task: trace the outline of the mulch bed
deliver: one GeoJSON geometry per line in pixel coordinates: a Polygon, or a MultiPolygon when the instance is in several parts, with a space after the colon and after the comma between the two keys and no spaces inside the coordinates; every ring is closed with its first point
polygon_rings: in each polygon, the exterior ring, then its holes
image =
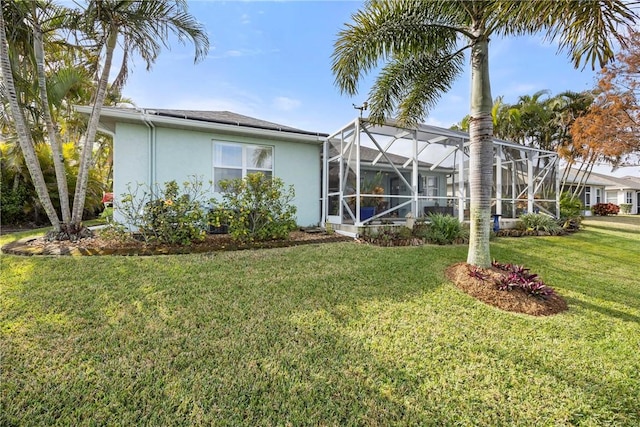
{"type": "MultiPolygon", "coordinates": [[[[469,276],[470,268],[469,264],[463,263],[457,263],[447,268],[445,275],[451,281],[461,290],[475,298],[485,303],[506,311],[521,313],[536,316],[546,316],[560,313],[568,309],[566,301],[556,293],[544,299],[529,295],[523,291],[518,289],[507,291],[498,290],[492,280],[482,280],[469,276]]],[[[491,267],[491,269],[482,270],[492,279],[506,274],[502,271],[491,267]]]]}
{"type": "Polygon", "coordinates": [[[293,231],[288,240],[278,240],[250,243],[242,243],[234,242],[229,235],[207,235],[203,241],[188,245],[166,245],[146,244],[140,241],[130,240],[123,242],[102,239],[98,234],[93,237],[82,239],[76,242],[66,241],[48,241],[43,238],[29,238],[10,243],[2,247],[2,253],[18,255],[72,255],[76,256],[107,255],[141,256],[158,255],[201,253],[220,251],[286,247],[318,243],[353,241],[353,239],[343,235],[300,231],[293,231]]]}

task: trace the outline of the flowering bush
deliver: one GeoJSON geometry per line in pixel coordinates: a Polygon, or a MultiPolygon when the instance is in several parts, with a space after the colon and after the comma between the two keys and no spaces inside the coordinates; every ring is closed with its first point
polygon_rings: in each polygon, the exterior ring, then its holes
{"type": "Polygon", "coordinates": [[[215,207],[213,218],[214,222],[213,227],[226,223],[233,239],[245,242],[288,238],[289,232],[296,227],[295,217],[296,207],[290,204],[295,196],[293,185],[285,189],[282,179],[266,177],[262,172],[249,174],[243,179],[226,180],[219,183],[223,198],[222,203],[215,207]]]}
{"type": "Polygon", "coordinates": [[[118,212],[124,216],[127,223],[135,227],[145,241],[168,244],[180,244],[187,245],[204,239],[207,215],[203,206],[205,202],[202,182],[195,177],[190,181],[183,183],[182,189],[175,181],[166,182],[163,188],[156,188],[154,192],[147,185],[139,184],[133,191],[129,186],[129,193],[123,194],[122,198],[117,207],[118,212]]]}
{"type": "Polygon", "coordinates": [[[611,203],[599,203],[592,206],[592,211],[594,215],[606,216],[609,215],[614,215],[618,214],[620,209],[618,205],[611,203]]]}

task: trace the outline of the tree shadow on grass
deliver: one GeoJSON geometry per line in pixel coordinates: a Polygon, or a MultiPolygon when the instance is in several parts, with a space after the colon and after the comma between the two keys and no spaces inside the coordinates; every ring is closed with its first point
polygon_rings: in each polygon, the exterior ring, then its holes
{"type": "Polygon", "coordinates": [[[629,313],[600,305],[591,303],[579,298],[570,297],[566,297],[568,304],[580,307],[584,309],[597,312],[605,316],[610,317],[616,318],[620,320],[626,321],[633,322],[640,324],[640,317],[629,313]]]}

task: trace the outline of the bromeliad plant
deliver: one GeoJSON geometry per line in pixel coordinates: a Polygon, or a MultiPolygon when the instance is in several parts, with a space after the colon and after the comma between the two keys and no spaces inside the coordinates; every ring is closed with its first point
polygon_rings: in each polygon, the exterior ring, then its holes
{"type": "Polygon", "coordinates": [[[529,269],[522,266],[510,264],[503,264],[493,260],[492,266],[509,274],[502,277],[496,281],[497,289],[504,291],[510,291],[514,289],[520,289],[530,295],[545,299],[555,294],[554,290],[539,279],[538,275],[531,273],[529,269]]]}
{"type": "Polygon", "coordinates": [[[488,281],[492,283],[501,291],[511,291],[515,289],[519,289],[528,294],[539,298],[546,299],[556,294],[553,289],[545,284],[536,274],[531,273],[529,269],[519,265],[509,264],[503,264],[493,260],[491,266],[506,273],[499,278],[493,278],[484,270],[471,265],[468,272],[469,276],[474,278],[483,282],[488,281]]]}

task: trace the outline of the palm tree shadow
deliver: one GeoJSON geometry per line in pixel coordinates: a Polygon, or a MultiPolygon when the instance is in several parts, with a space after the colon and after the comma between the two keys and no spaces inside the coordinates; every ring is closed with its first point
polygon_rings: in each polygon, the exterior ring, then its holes
{"type": "Polygon", "coordinates": [[[568,304],[580,307],[587,310],[595,311],[603,315],[616,318],[620,320],[638,323],[640,323],[640,317],[638,316],[614,309],[587,302],[581,299],[569,297],[565,297],[568,304]]]}

